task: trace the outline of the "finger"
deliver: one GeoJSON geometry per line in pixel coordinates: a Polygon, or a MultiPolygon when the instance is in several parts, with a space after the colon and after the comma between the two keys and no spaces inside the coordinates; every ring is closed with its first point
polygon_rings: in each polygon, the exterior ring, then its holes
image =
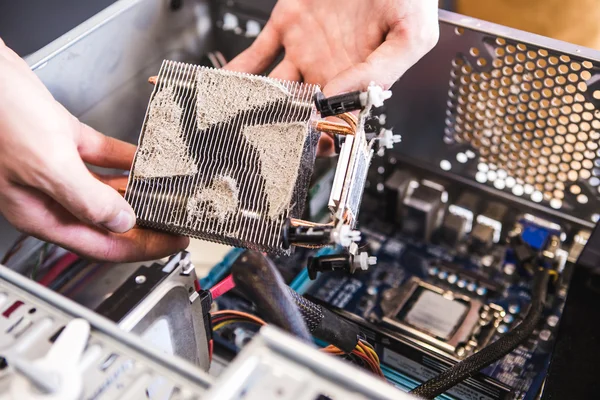
{"type": "Polygon", "coordinates": [[[53,242],[82,256],[88,258],[113,262],[128,262],[158,259],[187,248],[189,244],[188,238],[137,228],[133,229],[125,234],[118,234],[93,226],[83,223],[46,195],[31,188],[20,188],[11,201],[3,201],[9,207],[2,210],[8,220],[20,230],[28,233],[42,240],[53,242]]]}
{"type": "Polygon", "coordinates": [[[127,170],[131,169],[136,149],[135,145],[104,135],[81,122],[81,128],[76,139],[79,153],[83,161],[90,164],[101,167],[127,170]]]}
{"type": "Polygon", "coordinates": [[[388,90],[391,86],[434,45],[437,40],[437,36],[434,30],[426,33],[414,35],[418,39],[407,39],[403,31],[390,33],[386,41],[382,44],[362,62],[342,72],[335,77],[325,86],[324,91],[326,96],[334,95],[355,90],[365,90],[372,81],[388,90]]]}
{"type": "Polygon", "coordinates": [[[223,68],[228,70],[244,72],[254,74],[259,74],[265,71],[273,62],[281,50],[281,42],[278,34],[271,23],[267,23],[259,35],[250,47],[236,57],[223,68]]]}
{"type": "Polygon", "coordinates": [[[81,160],[74,154],[71,159],[69,155],[65,155],[60,168],[54,167],[46,176],[39,188],[74,215],[82,221],[106,228],[111,231],[121,233],[126,232],[135,225],[135,214],[131,207],[116,190],[98,180],[90,173],[81,160]]]}
{"type": "Polygon", "coordinates": [[[293,81],[302,81],[302,76],[300,72],[296,66],[289,60],[284,58],[273,70],[269,75],[269,77],[277,79],[293,81]]]}
{"type": "Polygon", "coordinates": [[[89,171],[96,179],[109,186],[120,193],[126,189],[128,182],[128,176],[122,175],[113,175],[99,174],[89,171]]]}

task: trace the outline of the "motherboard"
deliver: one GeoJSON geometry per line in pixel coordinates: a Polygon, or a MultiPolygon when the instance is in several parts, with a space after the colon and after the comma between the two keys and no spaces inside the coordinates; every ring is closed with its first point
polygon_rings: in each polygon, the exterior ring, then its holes
{"type": "MultiPolygon", "coordinates": [[[[310,272],[311,258],[337,254],[338,250],[329,246],[318,250],[302,249],[288,257],[279,257],[274,260],[288,284],[299,293],[356,323],[380,356],[382,372],[388,381],[402,390],[409,391],[454,364],[492,343],[518,325],[526,315],[531,300],[532,272],[519,263],[522,242],[556,266],[543,315],[532,335],[509,354],[438,398],[448,399],[536,399],[544,382],[573,266],[571,262],[585,233],[571,226],[506,202],[502,202],[457,184],[450,185],[442,180],[388,159],[382,159],[372,169],[360,212],[359,225],[362,235],[361,247],[377,257],[377,264],[367,271],[350,274],[342,272],[310,272]]],[[[250,339],[259,328],[242,324],[232,325],[215,333],[216,353],[231,359],[250,339]]],[[[257,314],[251,302],[233,291],[215,300],[218,309],[232,309],[257,314]]],[[[215,270],[226,271],[240,250],[235,250],[215,270]]],[[[317,177],[312,188],[328,185],[317,177]]],[[[318,189],[313,189],[310,195],[319,197],[318,189]]]]}

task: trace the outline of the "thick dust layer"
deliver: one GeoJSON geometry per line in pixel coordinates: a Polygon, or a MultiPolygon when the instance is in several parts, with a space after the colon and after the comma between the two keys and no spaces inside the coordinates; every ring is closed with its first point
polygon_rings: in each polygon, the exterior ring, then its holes
{"type": "Polygon", "coordinates": [[[238,74],[230,71],[220,70],[199,70],[197,77],[198,82],[197,103],[197,125],[200,130],[204,130],[215,124],[226,122],[241,112],[251,110],[290,96],[288,90],[281,84],[274,80],[263,77],[238,74]]]}
{"type": "Polygon", "coordinates": [[[181,120],[183,113],[183,109],[175,100],[173,88],[167,87],[155,94],[150,106],[144,134],[143,141],[137,153],[134,171],[134,177],[149,178],[191,175],[197,173],[197,166],[188,153],[188,148],[184,140],[181,125],[181,120]]]}
{"type": "Polygon", "coordinates": [[[196,218],[201,218],[205,217],[218,219],[220,222],[225,223],[237,212],[239,201],[239,190],[237,186],[237,182],[232,178],[228,176],[218,176],[213,179],[211,186],[200,188],[194,196],[190,197],[187,204],[188,222],[192,222],[196,218]]]}
{"type": "Polygon", "coordinates": [[[307,136],[308,128],[306,123],[273,124],[259,125],[246,127],[243,132],[244,136],[258,151],[261,164],[261,174],[265,180],[266,184],[265,190],[269,204],[268,216],[273,219],[279,217],[285,210],[289,209],[302,157],[304,142],[307,136]]]}

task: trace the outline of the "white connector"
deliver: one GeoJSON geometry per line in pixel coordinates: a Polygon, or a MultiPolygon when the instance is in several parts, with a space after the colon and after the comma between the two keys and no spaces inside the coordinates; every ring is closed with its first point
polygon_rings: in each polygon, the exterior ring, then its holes
{"type": "Polygon", "coordinates": [[[380,86],[377,85],[373,82],[371,82],[366,92],[361,93],[360,98],[361,103],[365,109],[369,109],[372,107],[379,107],[383,106],[385,100],[390,99],[393,93],[389,90],[385,90],[380,86]]]}
{"type": "Polygon", "coordinates": [[[341,223],[332,231],[332,238],[335,243],[340,245],[346,248],[350,247],[354,242],[360,241],[361,237],[360,231],[356,230],[352,230],[349,225],[341,223]]]}
{"type": "Polygon", "coordinates": [[[400,143],[402,139],[401,135],[395,134],[389,129],[382,128],[378,137],[379,142],[380,146],[384,147],[388,149],[392,149],[396,143],[400,143]]]}
{"type": "Polygon", "coordinates": [[[377,264],[377,259],[375,256],[371,256],[366,252],[359,252],[358,244],[352,243],[349,248],[349,252],[352,256],[352,263],[350,267],[350,272],[354,273],[358,270],[366,271],[371,266],[377,264]]]}

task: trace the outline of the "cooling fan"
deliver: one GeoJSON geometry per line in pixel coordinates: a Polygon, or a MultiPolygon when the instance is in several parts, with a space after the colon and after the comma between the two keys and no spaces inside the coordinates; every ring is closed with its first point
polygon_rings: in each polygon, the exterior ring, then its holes
{"type": "Polygon", "coordinates": [[[372,106],[381,106],[391,93],[373,85],[365,93],[357,92],[325,98],[318,86],[280,80],[170,61],[164,61],[158,76],[149,80],[155,84],[143,126],[125,197],[137,214],[137,225],[235,246],[277,254],[289,254],[293,246],[323,246],[336,243],[348,248],[353,266],[365,268],[372,260],[365,254],[358,254],[356,242],[361,235],[354,229],[366,178],[375,143],[381,148],[390,147],[400,138],[384,129],[369,141],[363,126],[372,106]],[[331,223],[323,224],[300,220],[321,134],[344,136],[330,200],[331,223]],[[321,119],[338,115],[339,123],[321,119]],[[361,109],[357,117],[349,112],[361,109]]]}

